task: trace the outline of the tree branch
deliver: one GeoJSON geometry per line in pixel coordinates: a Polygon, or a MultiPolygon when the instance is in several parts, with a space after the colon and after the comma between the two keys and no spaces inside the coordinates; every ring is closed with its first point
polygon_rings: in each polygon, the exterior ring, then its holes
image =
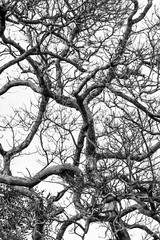
{"type": "Polygon", "coordinates": [[[36,133],[42,121],[43,115],[46,109],[47,104],[49,99],[48,99],[44,97],[42,97],[41,102],[39,107],[39,111],[37,117],[37,118],[32,127],[29,134],[28,134],[26,138],[22,143],[8,151],[6,155],[10,158],[12,156],[20,152],[26,148],[28,147],[36,133]]]}
{"type": "Polygon", "coordinates": [[[0,174],[0,182],[8,185],[19,186],[24,186],[30,188],[32,188],[48,177],[52,175],[61,175],[64,171],[69,170],[74,172],[77,178],[76,182],[81,182],[83,185],[83,175],[81,171],[76,167],[69,164],[62,164],[64,165],[52,166],[51,166],[42,170],[33,176],[34,177],[26,178],[16,177],[4,175],[0,174]]]}

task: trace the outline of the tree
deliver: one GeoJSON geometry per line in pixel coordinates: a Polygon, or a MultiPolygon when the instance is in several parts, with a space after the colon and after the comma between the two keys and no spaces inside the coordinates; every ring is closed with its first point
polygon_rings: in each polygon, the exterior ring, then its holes
{"type": "Polygon", "coordinates": [[[89,230],[90,226],[97,223],[104,226],[106,230],[105,239],[127,240],[134,239],[136,229],[141,233],[139,239],[160,239],[159,225],[160,221],[159,207],[160,203],[159,158],[160,140],[159,136],[160,120],[159,105],[160,101],[159,94],[160,89],[159,70],[160,55],[159,50],[160,18],[158,4],[153,5],[152,0],[146,0],[144,4],[139,0],[79,0],[49,0],[31,1],[9,0],[1,2],[0,9],[0,97],[1,107],[0,122],[0,153],[1,157],[0,190],[0,202],[1,220],[0,231],[2,239],[27,239],[32,236],[33,240],[51,239],[62,240],[69,228],[79,238],[84,239],[89,230]],[[53,191],[49,193],[37,188],[39,184],[47,180],[53,185],[53,191]],[[26,166],[19,174],[17,170],[19,164],[26,166]]]}

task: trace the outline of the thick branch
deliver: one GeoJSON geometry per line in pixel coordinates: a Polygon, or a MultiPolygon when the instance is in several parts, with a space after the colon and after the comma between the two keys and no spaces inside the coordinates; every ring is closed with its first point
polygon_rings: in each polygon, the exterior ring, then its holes
{"type": "Polygon", "coordinates": [[[2,95],[7,92],[7,91],[13,87],[24,86],[30,87],[34,92],[38,93],[42,93],[42,89],[36,86],[35,84],[28,80],[27,81],[23,81],[15,80],[17,81],[12,81],[5,84],[0,90],[0,95],[2,95]]]}
{"type": "Polygon", "coordinates": [[[115,220],[114,222],[110,222],[110,225],[112,229],[113,233],[115,236],[116,240],[130,240],[130,236],[129,236],[128,232],[124,226],[123,222],[120,220],[119,221],[115,220]]]}
{"type": "Polygon", "coordinates": [[[135,204],[123,210],[120,214],[120,218],[121,218],[130,213],[138,209],[139,209],[139,204],[135,204]]]}
{"type": "Polygon", "coordinates": [[[74,156],[74,165],[77,166],[79,165],[81,153],[84,145],[84,141],[86,136],[86,132],[88,128],[88,126],[87,126],[84,124],[83,124],[80,130],[77,143],[76,146],[76,150],[74,156]]]}
{"type": "Polygon", "coordinates": [[[150,230],[147,226],[139,224],[135,224],[137,223],[130,225],[132,224],[126,224],[125,222],[125,226],[130,229],[132,229],[136,228],[140,229],[144,231],[148,234],[153,237],[154,240],[159,240],[160,238],[157,234],[150,230]]]}
{"type": "Polygon", "coordinates": [[[3,86],[0,90],[0,95],[2,95],[7,92],[10,88],[20,86],[27,86],[31,88],[34,92],[41,94],[47,98],[48,97],[52,98],[53,99],[58,103],[61,105],[68,107],[73,108],[77,110],[78,110],[78,106],[75,100],[67,96],[61,95],[58,92],[54,91],[50,91],[48,88],[48,90],[44,92],[43,89],[35,85],[35,84],[28,80],[26,81],[20,81],[16,80],[18,81],[13,81],[9,82],[3,86]]]}
{"type": "Polygon", "coordinates": [[[27,57],[31,55],[35,55],[36,47],[33,47],[33,48],[23,53],[18,57],[12,60],[7,62],[7,63],[0,67],[0,74],[6,69],[12,66],[13,65],[18,63],[22,61],[27,58],[27,57]]]}
{"type": "Polygon", "coordinates": [[[87,76],[82,82],[79,86],[78,88],[77,86],[77,90],[74,91],[73,94],[76,98],[77,96],[83,88],[87,83],[88,81],[95,77],[96,73],[99,71],[99,67],[98,67],[89,74],[87,76]]]}
{"type": "Polygon", "coordinates": [[[40,199],[36,202],[35,211],[35,222],[36,220],[35,224],[32,234],[32,239],[35,240],[42,240],[43,238],[43,231],[45,222],[44,219],[45,221],[44,210],[43,201],[44,200],[40,199]]]}
{"type": "MultiPolygon", "coordinates": [[[[133,22],[134,24],[141,21],[143,18],[144,20],[144,18],[149,10],[152,6],[152,2],[154,2],[152,0],[148,0],[148,2],[141,14],[139,15],[140,16],[134,19],[133,18],[133,22]]],[[[133,1],[136,5],[137,0],[133,0],[133,1]]]]}
{"type": "Polygon", "coordinates": [[[59,175],[63,173],[64,171],[69,170],[73,171],[77,177],[78,180],[76,181],[81,181],[79,182],[83,183],[83,175],[81,171],[78,168],[68,164],[62,164],[64,165],[53,166],[46,168],[36,174],[32,177],[28,178],[24,178],[18,177],[8,176],[0,174],[0,182],[9,185],[19,186],[23,186],[31,188],[35,186],[48,177],[52,175],[59,175]]]}
{"type": "MultiPolygon", "coordinates": [[[[9,44],[15,48],[19,51],[21,55],[25,54],[26,51],[18,44],[20,43],[17,43],[11,39],[7,39],[3,34],[2,39],[5,44],[9,44]]],[[[38,69],[37,63],[29,56],[26,57],[26,58],[36,72],[39,72],[38,69]]],[[[33,49],[36,48],[35,46],[33,49]]]]}

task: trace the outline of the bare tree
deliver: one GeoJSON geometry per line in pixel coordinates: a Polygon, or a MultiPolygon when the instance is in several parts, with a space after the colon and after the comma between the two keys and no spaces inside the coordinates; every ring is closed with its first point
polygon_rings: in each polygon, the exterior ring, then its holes
{"type": "Polygon", "coordinates": [[[160,111],[159,102],[160,83],[159,79],[160,45],[159,41],[160,27],[159,2],[155,6],[151,0],[142,1],[138,0],[79,0],[44,0],[36,1],[7,0],[1,2],[0,9],[0,111],[0,153],[1,157],[0,192],[0,208],[2,212],[0,232],[5,240],[10,236],[14,239],[24,239],[31,235],[33,240],[52,239],[60,240],[65,238],[66,231],[72,228],[73,233],[79,238],[84,239],[91,225],[98,223],[106,227],[106,239],[126,240],[135,239],[135,229],[140,232],[139,239],[160,239],[159,225],[160,221],[160,174],[159,170],[160,164],[159,158],[160,140],[160,111]],[[37,189],[40,183],[47,180],[53,185],[53,192],[48,194],[37,189]],[[22,169],[21,174],[17,171],[18,163],[27,167],[22,169]]]}

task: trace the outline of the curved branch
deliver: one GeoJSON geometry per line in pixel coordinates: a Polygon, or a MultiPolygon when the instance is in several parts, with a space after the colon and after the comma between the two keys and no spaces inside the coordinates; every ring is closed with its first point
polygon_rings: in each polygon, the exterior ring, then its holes
{"type": "Polygon", "coordinates": [[[37,118],[32,127],[29,134],[27,136],[25,140],[20,144],[16,147],[14,147],[10,150],[7,152],[6,156],[9,158],[14,155],[20,152],[24,149],[28,147],[37,131],[42,121],[43,115],[46,109],[47,104],[49,99],[43,96],[42,95],[42,99],[39,107],[39,110],[37,118]]]}
{"type": "Polygon", "coordinates": [[[12,81],[5,84],[0,90],[0,95],[2,95],[7,92],[10,88],[20,86],[25,86],[30,87],[33,91],[38,93],[42,93],[42,90],[33,83],[30,81],[29,80],[25,81],[20,81],[16,80],[18,81],[12,81]]]}
{"type": "Polygon", "coordinates": [[[0,174],[0,182],[8,185],[19,186],[23,186],[27,187],[32,188],[48,177],[52,175],[61,175],[64,171],[69,170],[74,172],[77,177],[77,181],[79,184],[79,182],[83,183],[83,175],[80,169],[69,164],[62,164],[64,165],[52,166],[51,166],[42,170],[33,176],[34,177],[26,178],[16,177],[4,175],[0,174]]]}
{"type": "MultiPolygon", "coordinates": [[[[148,0],[148,2],[144,9],[140,15],[140,16],[134,19],[133,18],[133,22],[134,24],[140,22],[143,18],[144,20],[144,18],[149,10],[152,6],[152,4],[153,0],[148,0]]],[[[133,2],[137,2],[138,1],[134,0],[133,2]]]]}
{"type": "Polygon", "coordinates": [[[59,231],[56,237],[56,240],[61,240],[62,239],[65,232],[67,228],[67,227],[76,222],[76,221],[81,219],[81,216],[82,215],[78,214],[65,221],[63,223],[59,230],[59,231]]]}
{"type": "Polygon", "coordinates": [[[130,229],[138,228],[145,231],[147,234],[151,235],[154,239],[155,240],[159,240],[160,238],[157,234],[150,230],[147,226],[139,224],[134,224],[130,225],[132,224],[126,224],[125,222],[125,226],[130,229]]]}
{"type": "Polygon", "coordinates": [[[54,91],[50,91],[50,89],[45,89],[45,92],[44,89],[37,86],[35,84],[28,80],[26,81],[20,81],[16,80],[18,81],[12,81],[5,84],[0,90],[0,95],[2,95],[7,92],[10,88],[18,86],[27,86],[31,88],[34,92],[41,94],[47,98],[48,97],[52,98],[54,100],[58,103],[64,106],[70,107],[75,109],[78,110],[78,106],[75,100],[75,99],[72,98],[67,96],[61,95],[58,92],[54,91]]]}

